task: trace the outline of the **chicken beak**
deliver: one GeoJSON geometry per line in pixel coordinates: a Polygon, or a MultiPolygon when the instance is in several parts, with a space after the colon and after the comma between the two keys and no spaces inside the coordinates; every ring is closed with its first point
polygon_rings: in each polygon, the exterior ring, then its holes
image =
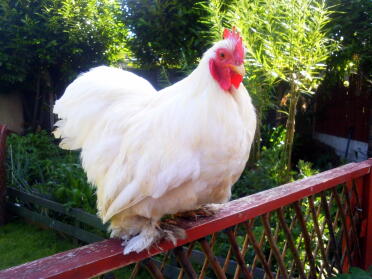
{"type": "Polygon", "coordinates": [[[231,64],[229,64],[230,69],[240,75],[243,76],[245,75],[245,69],[244,64],[239,65],[239,66],[231,64]]]}

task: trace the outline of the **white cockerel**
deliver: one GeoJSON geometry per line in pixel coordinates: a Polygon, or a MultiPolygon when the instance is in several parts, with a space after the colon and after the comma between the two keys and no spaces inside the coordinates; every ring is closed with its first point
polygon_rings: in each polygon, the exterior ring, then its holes
{"type": "Polygon", "coordinates": [[[82,164],[87,174],[89,182],[97,187],[97,203],[98,213],[104,222],[111,221],[110,228],[112,237],[120,237],[125,241],[124,254],[145,249],[164,236],[174,241],[179,235],[163,229],[159,224],[160,218],[166,214],[173,214],[199,208],[210,203],[219,204],[229,200],[232,186],[240,176],[247,162],[256,126],[256,118],[249,94],[241,82],[244,75],[244,66],[243,62],[245,51],[239,33],[225,29],[224,39],[218,42],[204,54],[197,68],[186,78],[158,92],[144,79],[132,73],[115,68],[103,66],[95,68],[80,76],[68,86],[64,94],[55,104],[54,111],[60,119],[56,124],[55,136],[62,139],[60,146],[65,149],[81,149],[82,164]]]}

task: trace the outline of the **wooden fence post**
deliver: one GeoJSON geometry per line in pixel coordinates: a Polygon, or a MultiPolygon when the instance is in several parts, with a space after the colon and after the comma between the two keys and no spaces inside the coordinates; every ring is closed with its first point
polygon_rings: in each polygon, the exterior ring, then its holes
{"type": "Polygon", "coordinates": [[[363,213],[364,218],[362,226],[362,259],[363,263],[362,264],[362,268],[366,269],[372,265],[372,158],[368,160],[371,166],[369,174],[365,176],[364,180],[363,199],[363,205],[362,203],[363,208],[364,214],[363,213]]]}
{"type": "Polygon", "coordinates": [[[5,125],[0,125],[0,226],[4,225],[5,223],[5,204],[6,184],[6,180],[5,161],[6,139],[7,133],[7,129],[5,125]]]}

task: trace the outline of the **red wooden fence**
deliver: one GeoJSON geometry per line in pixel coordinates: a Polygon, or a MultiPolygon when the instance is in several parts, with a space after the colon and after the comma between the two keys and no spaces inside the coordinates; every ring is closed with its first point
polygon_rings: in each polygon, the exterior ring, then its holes
{"type": "Polygon", "coordinates": [[[315,115],[316,119],[315,126],[315,130],[318,132],[340,137],[347,138],[351,135],[351,139],[364,142],[368,142],[368,134],[370,122],[369,117],[372,106],[372,98],[370,97],[371,93],[365,89],[361,90],[355,86],[358,81],[356,75],[351,75],[351,84],[348,88],[342,85],[336,86],[329,91],[329,94],[316,94],[317,111],[315,115]]]}
{"type": "Polygon", "coordinates": [[[123,249],[118,238],[95,243],[1,271],[0,278],[90,278],[132,264],[132,278],[144,271],[139,270],[143,267],[155,278],[173,277],[206,278],[211,275],[220,278],[254,278],[261,272],[260,278],[317,278],[347,271],[351,265],[366,268],[372,264],[372,159],[359,163],[352,163],[314,176],[229,202],[216,215],[193,221],[178,220],[178,225],[186,230],[187,238],[178,241],[177,245],[164,241],[140,253],[122,254],[123,249]],[[176,273],[170,273],[172,259],[174,265],[178,265],[176,273]],[[201,259],[201,264],[194,264],[197,257],[201,259]],[[221,249],[226,245],[226,250],[221,249]]]}

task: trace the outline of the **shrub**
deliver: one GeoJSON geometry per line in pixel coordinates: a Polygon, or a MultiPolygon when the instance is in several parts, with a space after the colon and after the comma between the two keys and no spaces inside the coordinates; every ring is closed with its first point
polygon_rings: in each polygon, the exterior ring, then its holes
{"type": "MultiPolygon", "coordinates": [[[[282,152],[284,152],[284,142],[286,131],[286,129],[282,126],[272,128],[267,126],[262,129],[262,137],[263,148],[262,146],[260,157],[253,168],[245,170],[239,180],[235,185],[233,189],[233,198],[238,198],[280,185],[286,182],[285,166],[281,157],[282,152]]],[[[290,179],[291,181],[304,178],[315,174],[319,172],[318,170],[312,168],[312,163],[299,160],[297,166],[297,170],[292,170],[290,174],[291,175],[290,179]]]]}
{"type": "Polygon", "coordinates": [[[54,143],[54,140],[47,132],[43,131],[38,133],[31,133],[24,136],[20,136],[15,134],[10,135],[8,139],[7,166],[7,177],[9,186],[28,192],[35,192],[46,195],[70,207],[76,207],[81,208],[91,213],[96,213],[95,207],[96,199],[93,188],[88,183],[84,172],[79,162],[79,157],[78,152],[62,150],[54,143]]]}

